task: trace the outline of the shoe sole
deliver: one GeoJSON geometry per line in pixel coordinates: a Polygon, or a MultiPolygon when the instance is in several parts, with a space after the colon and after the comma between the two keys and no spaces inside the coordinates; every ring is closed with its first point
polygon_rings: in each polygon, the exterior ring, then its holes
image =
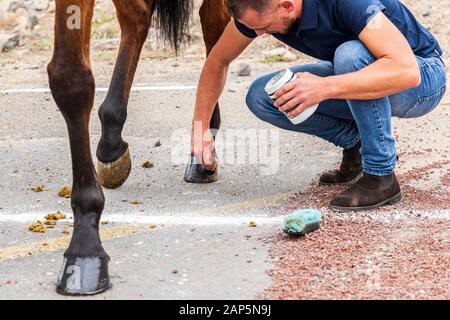
{"type": "Polygon", "coordinates": [[[401,192],[396,195],[392,197],[377,204],[369,206],[361,207],[349,207],[329,206],[330,209],[335,212],[343,212],[354,211],[354,212],[371,210],[380,208],[381,207],[387,205],[393,205],[401,201],[402,197],[402,193],[401,192]]]}
{"type": "Polygon", "coordinates": [[[355,184],[363,175],[363,174],[362,170],[358,175],[351,180],[346,182],[338,183],[326,183],[319,181],[319,185],[326,186],[346,186],[355,184]]]}

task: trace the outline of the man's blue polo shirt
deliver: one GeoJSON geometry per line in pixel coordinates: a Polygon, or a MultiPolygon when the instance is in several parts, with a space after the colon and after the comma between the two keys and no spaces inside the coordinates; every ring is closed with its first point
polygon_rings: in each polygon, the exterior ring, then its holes
{"type": "MultiPolygon", "coordinates": [[[[438,42],[430,32],[420,24],[411,12],[399,0],[303,0],[303,10],[301,18],[287,35],[273,34],[273,36],[288,45],[310,56],[323,60],[332,61],[337,48],[345,42],[357,39],[361,32],[375,15],[381,11],[393,22],[406,38],[415,54],[422,57],[441,56],[442,52],[438,42]]],[[[240,32],[251,39],[257,37],[255,31],[247,27],[235,19],[235,23],[240,32]]]]}

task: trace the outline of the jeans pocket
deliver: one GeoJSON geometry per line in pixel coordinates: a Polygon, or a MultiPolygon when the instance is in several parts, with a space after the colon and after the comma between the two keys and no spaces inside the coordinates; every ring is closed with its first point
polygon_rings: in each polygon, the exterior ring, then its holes
{"type": "Polygon", "coordinates": [[[446,86],[445,86],[434,94],[426,97],[422,97],[418,99],[417,103],[411,107],[409,109],[401,118],[417,118],[425,115],[429,113],[435,109],[439,104],[444,96],[446,91],[446,86]]]}

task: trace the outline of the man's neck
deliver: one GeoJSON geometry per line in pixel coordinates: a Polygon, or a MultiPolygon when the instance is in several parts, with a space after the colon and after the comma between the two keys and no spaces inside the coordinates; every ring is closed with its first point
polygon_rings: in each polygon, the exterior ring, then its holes
{"type": "Polygon", "coordinates": [[[303,8],[303,4],[304,0],[294,0],[295,6],[295,15],[297,20],[300,21],[301,17],[302,19],[303,8]]]}

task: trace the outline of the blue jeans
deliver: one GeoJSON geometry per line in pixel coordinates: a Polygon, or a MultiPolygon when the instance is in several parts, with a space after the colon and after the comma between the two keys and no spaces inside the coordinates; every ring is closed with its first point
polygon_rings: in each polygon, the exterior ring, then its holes
{"type": "MultiPolygon", "coordinates": [[[[349,149],[361,141],[361,152],[363,160],[363,171],[372,175],[383,176],[392,174],[395,170],[397,158],[394,138],[392,132],[391,117],[395,116],[401,118],[415,118],[425,115],[437,107],[445,93],[446,87],[446,73],[445,66],[442,60],[436,57],[424,58],[416,56],[419,64],[422,80],[420,86],[387,97],[371,100],[328,100],[321,103],[315,114],[306,121],[297,125],[292,124],[287,117],[276,108],[273,101],[264,90],[266,84],[276,73],[269,74],[258,79],[250,86],[246,101],[249,109],[260,119],[283,129],[310,134],[326,140],[337,146],[349,149]]],[[[295,72],[308,72],[323,77],[344,74],[357,71],[367,66],[376,60],[360,40],[354,40],[342,44],[336,51],[333,63],[322,61],[315,64],[303,65],[291,68],[295,72]]]]}

